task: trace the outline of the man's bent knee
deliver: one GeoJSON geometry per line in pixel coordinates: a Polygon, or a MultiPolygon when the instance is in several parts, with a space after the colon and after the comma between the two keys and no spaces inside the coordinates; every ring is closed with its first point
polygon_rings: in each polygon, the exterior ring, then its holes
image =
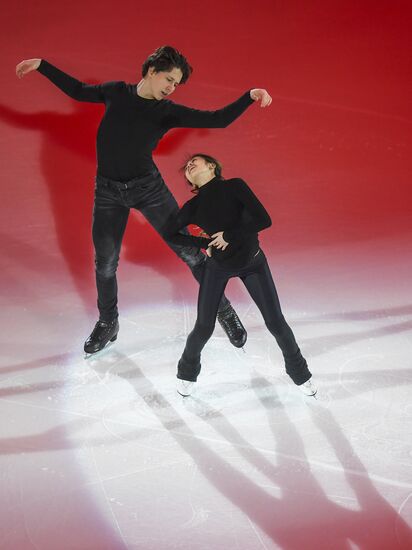
{"type": "Polygon", "coordinates": [[[193,247],[188,247],[175,247],[174,249],[176,253],[189,267],[192,271],[205,262],[206,258],[204,254],[198,249],[193,247]]]}
{"type": "Polygon", "coordinates": [[[105,279],[109,279],[115,276],[116,274],[118,264],[118,260],[107,262],[109,261],[104,261],[96,259],[95,262],[95,267],[96,273],[100,278],[105,279]]]}

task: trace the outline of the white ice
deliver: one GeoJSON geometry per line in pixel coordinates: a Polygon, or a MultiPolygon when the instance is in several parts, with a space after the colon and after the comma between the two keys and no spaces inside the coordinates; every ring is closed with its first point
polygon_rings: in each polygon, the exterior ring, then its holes
{"type": "Polygon", "coordinates": [[[195,284],[184,269],[170,275],[124,262],[120,273],[121,325],[118,341],[96,356],[83,359],[82,344],[94,323],[93,288],[87,312],[59,257],[48,277],[8,258],[7,268],[11,282],[2,303],[2,355],[0,375],[1,435],[0,445],[1,501],[0,548],[15,549],[230,549],[238,550],[279,549],[412,549],[412,431],[412,361],[411,235],[398,238],[300,250],[280,255],[267,251],[285,315],[309,363],[319,389],[317,400],[303,396],[284,373],[280,352],[240,282],[231,282],[227,291],[249,332],[245,351],[232,348],[219,326],[203,352],[201,373],[194,396],[182,399],[175,391],[175,367],[195,318],[195,284]]]}

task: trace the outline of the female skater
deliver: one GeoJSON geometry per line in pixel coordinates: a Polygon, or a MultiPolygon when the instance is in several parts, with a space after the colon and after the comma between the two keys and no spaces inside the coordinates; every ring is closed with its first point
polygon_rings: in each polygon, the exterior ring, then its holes
{"type": "Polygon", "coordinates": [[[316,395],[316,389],[310,380],[312,376],[296,342],[292,331],[283,316],[276,290],[266,258],[259,246],[258,232],[270,226],[272,221],[266,210],[245,182],[237,178],[226,180],[222,178],[221,164],[213,157],[203,154],[195,154],[184,166],[185,176],[196,195],[181,208],[178,213],[170,218],[164,228],[164,237],[176,244],[205,248],[208,256],[200,285],[198,304],[198,315],[194,328],[187,338],[186,346],[178,364],[178,392],[183,396],[190,395],[201,369],[200,354],[213,332],[219,304],[229,278],[240,277],[261,312],[267,327],[275,338],[283,354],[287,373],[296,385],[300,386],[306,395],[316,395]],[[196,224],[206,233],[208,237],[194,237],[181,232],[188,224],[196,224]]]}
{"type": "MultiPolygon", "coordinates": [[[[16,74],[20,78],[36,70],[42,74],[66,94],[75,100],[105,104],[105,112],[97,133],[97,171],[93,223],[93,239],[95,250],[96,282],[98,299],[99,319],[84,346],[85,353],[91,354],[101,350],[110,341],[116,340],[119,329],[118,315],[117,282],[116,275],[122,241],[129,215],[130,209],[138,209],[158,232],[169,217],[178,210],[177,204],[154,163],[152,153],[162,136],[171,129],[179,127],[202,128],[215,128],[226,127],[244,113],[249,106],[258,100],[262,107],[270,106],[272,99],[265,89],[252,89],[243,94],[239,99],[223,108],[215,111],[205,111],[189,108],[172,102],[169,98],[179,85],[185,83],[193,70],[187,60],[178,50],[170,46],[164,46],[159,48],[143,62],[142,78],[138,84],[128,84],[124,82],[108,82],[97,85],[88,85],[70,76],[43,59],[31,59],[23,61],[16,66],[16,74]]],[[[241,348],[247,339],[246,331],[229,301],[223,295],[219,308],[218,319],[233,345],[241,348]]],[[[205,256],[199,250],[174,245],[167,242],[178,256],[189,266],[195,278],[200,281],[205,256]]]]}

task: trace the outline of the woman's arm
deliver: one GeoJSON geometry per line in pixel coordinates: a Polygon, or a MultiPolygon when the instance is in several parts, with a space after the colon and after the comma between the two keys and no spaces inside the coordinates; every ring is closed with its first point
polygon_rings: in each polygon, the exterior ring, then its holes
{"type": "Polygon", "coordinates": [[[248,215],[249,220],[242,220],[234,230],[228,230],[223,232],[223,239],[229,243],[235,241],[239,242],[246,236],[252,233],[256,233],[271,226],[272,222],[268,213],[260,201],[246,183],[242,179],[238,179],[226,183],[232,186],[231,190],[235,198],[242,203],[248,215]]]}

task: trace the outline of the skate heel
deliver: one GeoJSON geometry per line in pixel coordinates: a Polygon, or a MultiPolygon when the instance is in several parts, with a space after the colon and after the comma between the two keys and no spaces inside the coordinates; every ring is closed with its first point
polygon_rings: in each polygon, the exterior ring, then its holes
{"type": "Polygon", "coordinates": [[[117,338],[118,334],[114,335],[110,340],[110,342],[113,342],[117,340],[117,338]]]}

